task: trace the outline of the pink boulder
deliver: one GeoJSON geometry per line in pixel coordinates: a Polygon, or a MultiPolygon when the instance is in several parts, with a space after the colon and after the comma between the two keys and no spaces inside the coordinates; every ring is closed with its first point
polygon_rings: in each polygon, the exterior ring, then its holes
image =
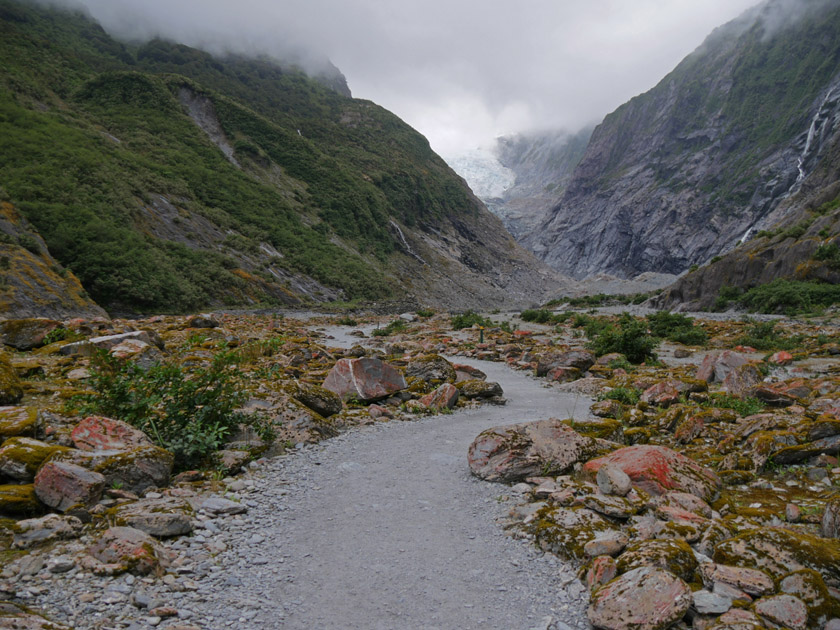
{"type": "Polygon", "coordinates": [[[98,501],[105,488],[106,482],[104,475],[67,462],[49,461],[39,469],[34,482],[35,492],[41,502],[60,511],[64,511],[73,506],[80,505],[90,508],[98,501]]]}
{"type": "Polygon", "coordinates": [[[696,378],[703,380],[709,383],[714,382],[722,382],[731,371],[747,363],[748,359],[742,354],[729,350],[710,354],[706,356],[696,374],[696,378]]]}
{"type": "Polygon", "coordinates": [[[127,571],[139,575],[145,575],[156,572],[168,563],[166,552],[150,535],[131,527],[112,527],[104,532],[101,538],[88,549],[88,556],[82,560],[83,567],[99,574],[114,574],[127,571]]]}
{"type": "Polygon", "coordinates": [[[108,450],[127,450],[142,446],[148,446],[153,444],[148,437],[141,431],[122,421],[98,416],[90,416],[81,421],[71,432],[71,437],[76,448],[85,451],[108,450]]]}
{"type": "Polygon", "coordinates": [[[629,476],[634,486],[654,495],[662,495],[672,490],[676,490],[691,493],[708,502],[716,497],[721,483],[717,475],[681,454],[666,447],[650,445],[636,445],[617,450],[604,457],[589,461],[583,466],[584,473],[594,479],[601,465],[608,463],[618,466],[629,476]]]}
{"type": "Polygon", "coordinates": [[[458,389],[453,385],[449,383],[445,383],[429,394],[421,398],[420,402],[424,404],[427,408],[441,409],[445,408],[452,409],[458,401],[459,393],[458,389]]]}
{"type": "Polygon", "coordinates": [[[377,400],[388,396],[407,387],[404,377],[392,366],[378,359],[365,357],[350,359],[346,358],[340,359],[330,371],[323,385],[324,388],[338,395],[345,400],[355,397],[364,402],[377,400]]]}

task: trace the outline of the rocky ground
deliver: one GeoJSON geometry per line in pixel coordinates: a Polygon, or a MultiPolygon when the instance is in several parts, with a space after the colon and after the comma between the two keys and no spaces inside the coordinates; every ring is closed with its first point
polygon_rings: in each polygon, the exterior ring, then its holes
{"type": "Polygon", "coordinates": [[[592,353],[586,335],[617,317],[566,314],[541,325],[506,316],[454,331],[451,316],[425,313],[398,318],[377,316],[285,318],[277,314],[76,321],[18,320],[0,322],[5,352],[0,361],[0,507],[0,627],[169,628],[275,627],[562,628],[836,628],[840,622],[840,498],[840,380],[837,376],[838,330],[829,323],[702,321],[703,345],[660,342],[657,360],[631,364],[624,355],[592,353]],[[229,367],[243,396],[240,412],[257,412],[275,428],[273,436],[247,428],[228,436],[203,473],[161,446],[162,425],[141,432],[116,418],[85,414],[79,396],[97,389],[119,398],[125,391],[104,388],[94,348],[145,370],[164,361],[194,380],[223,352],[235,351],[229,367]]]}

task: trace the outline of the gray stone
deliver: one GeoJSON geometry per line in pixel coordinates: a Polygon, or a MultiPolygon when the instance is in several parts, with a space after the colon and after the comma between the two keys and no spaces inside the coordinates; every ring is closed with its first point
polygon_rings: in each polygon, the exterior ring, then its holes
{"type": "Polygon", "coordinates": [[[630,478],[620,467],[610,464],[606,464],[600,467],[596,475],[596,481],[601,492],[608,495],[615,495],[626,496],[632,487],[632,483],[630,478]]]}
{"type": "Polygon", "coordinates": [[[200,505],[200,509],[211,514],[224,515],[239,514],[247,512],[247,506],[241,504],[221,497],[210,497],[200,505]]]}
{"type": "Polygon", "coordinates": [[[693,592],[693,608],[700,614],[722,614],[728,611],[732,606],[732,599],[717,593],[710,592],[706,590],[693,592]]]}

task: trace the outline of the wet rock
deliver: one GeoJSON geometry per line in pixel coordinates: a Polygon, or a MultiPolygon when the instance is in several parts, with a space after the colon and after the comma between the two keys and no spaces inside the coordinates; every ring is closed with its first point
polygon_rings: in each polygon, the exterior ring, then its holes
{"type": "Polygon", "coordinates": [[[763,598],[755,603],[754,610],[760,617],[776,625],[793,630],[807,630],[807,609],[804,603],[796,597],[786,594],[763,598]]]}
{"type": "Polygon", "coordinates": [[[759,530],[752,530],[723,541],[716,546],[713,558],[718,563],[748,567],[760,569],[777,580],[790,572],[808,568],[817,570],[828,585],[840,585],[840,542],[836,539],[827,539],[782,528],[769,527],[759,530]]]}
{"type": "Polygon", "coordinates": [[[441,384],[446,383],[455,383],[457,376],[454,366],[449,361],[437,354],[429,354],[412,359],[406,366],[405,371],[406,378],[419,380],[424,382],[431,387],[436,387],[441,384]]]}
{"type": "Polygon", "coordinates": [[[708,502],[714,500],[721,484],[717,475],[688,458],[666,447],[650,445],[636,445],[616,450],[607,456],[592,460],[586,463],[583,468],[584,474],[592,478],[596,476],[600,467],[605,464],[612,464],[624,471],[630,478],[634,486],[654,495],[661,495],[673,490],[684,491],[695,495],[708,502]]]}
{"type": "Polygon", "coordinates": [[[446,383],[441,385],[433,392],[421,398],[420,402],[430,409],[452,409],[458,401],[459,393],[458,389],[450,383],[446,383]]]}
{"type": "Polygon", "coordinates": [[[594,512],[585,508],[570,509],[556,508],[543,508],[529,523],[529,531],[534,534],[537,543],[543,550],[551,552],[568,560],[583,561],[586,557],[584,548],[587,543],[614,530],[612,526],[604,519],[594,512]]]}
{"type": "Polygon", "coordinates": [[[304,385],[296,384],[291,394],[294,398],[313,411],[326,418],[341,412],[343,407],[341,397],[334,392],[319,386],[313,385],[304,385]]]}
{"type": "Polygon", "coordinates": [[[23,485],[0,485],[0,515],[18,518],[31,517],[41,514],[45,511],[43,506],[38,500],[32,484],[27,484],[23,485]]]}
{"type": "Polygon", "coordinates": [[[531,476],[563,474],[579,461],[585,461],[599,449],[594,439],[581,436],[558,418],[493,428],[480,433],[470,446],[468,452],[468,463],[473,474],[489,481],[516,482],[531,476]]]}
{"type": "Polygon", "coordinates": [[[330,371],[323,385],[324,388],[336,394],[344,400],[355,398],[365,402],[374,401],[388,396],[407,387],[404,377],[392,366],[376,358],[369,358],[349,359],[345,358],[339,360],[330,371]]]}
{"type": "Polygon", "coordinates": [[[691,590],[686,583],[666,571],[651,567],[642,567],[623,574],[594,593],[587,617],[594,626],[608,630],[664,630],[682,618],[688,610],[692,602],[691,590]]]}
{"type": "Polygon", "coordinates": [[[776,589],[773,580],[764,571],[742,567],[711,563],[707,563],[700,566],[699,570],[703,583],[710,588],[715,588],[718,583],[729,585],[754,596],[761,596],[771,593],[776,589]]]}
{"type": "Polygon", "coordinates": [[[137,339],[148,344],[154,343],[149,334],[145,331],[134,331],[113,335],[95,337],[82,341],[74,342],[63,345],[60,349],[59,354],[67,356],[78,355],[91,356],[99,349],[109,350],[123,342],[130,339],[137,339]]]}
{"type": "Polygon", "coordinates": [[[56,452],[65,451],[69,449],[26,437],[14,437],[5,441],[0,449],[0,473],[15,480],[28,482],[33,480],[38,469],[44,461],[56,452]]]}
{"type": "Polygon", "coordinates": [[[762,382],[763,376],[758,368],[755,364],[749,363],[741,366],[731,371],[726,377],[723,382],[723,388],[725,392],[733,396],[742,397],[748,396],[752,392],[753,388],[762,382]]]}
{"type": "Polygon", "coordinates": [[[779,589],[781,593],[795,596],[805,604],[808,612],[808,628],[823,627],[830,618],[840,614],[840,604],[830,594],[823,579],[818,572],[809,569],[805,569],[790,574],[781,580],[779,584],[779,589]]]}
{"type": "Polygon", "coordinates": [[[632,489],[632,483],[630,477],[619,467],[613,464],[610,463],[600,466],[596,474],[596,482],[601,492],[607,495],[612,495],[625,496],[632,489]]]}
{"type": "Polygon", "coordinates": [[[79,537],[82,532],[83,524],[78,518],[71,516],[63,516],[55,514],[50,514],[40,518],[18,521],[13,541],[13,546],[20,549],[27,549],[38,544],[59,540],[65,540],[79,537]]]}
{"type": "Polygon", "coordinates": [[[157,572],[169,564],[166,552],[151,536],[137,529],[129,527],[112,527],[105,531],[100,539],[88,548],[86,556],[80,561],[83,567],[99,575],[112,575],[128,571],[136,575],[146,575],[157,572]]]}
{"type": "Polygon", "coordinates": [[[194,529],[189,514],[192,511],[189,504],[184,500],[172,497],[163,497],[158,499],[143,499],[119,509],[116,514],[118,524],[129,526],[156,537],[169,537],[187,534],[194,529]]]}
{"type": "Polygon", "coordinates": [[[729,373],[748,362],[748,358],[742,354],[729,350],[724,351],[707,355],[704,359],[696,374],[696,378],[710,383],[715,382],[723,382],[729,373]]]}
{"type": "Polygon", "coordinates": [[[468,380],[458,384],[459,393],[465,400],[490,399],[503,396],[503,390],[499,383],[480,380],[468,380]]]}
{"type": "Polygon", "coordinates": [[[23,388],[16,372],[7,354],[0,349],[0,405],[13,405],[19,402],[23,396],[23,388]]]}
{"type": "Polygon", "coordinates": [[[684,540],[649,540],[631,543],[618,559],[618,570],[620,574],[642,567],[650,566],[666,570],[688,582],[693,581],[695,571],[699,565],[691,548],[684,540]]]}
{"type": "Polygon", "coordinates": [[[59,461],[72,463],[102,474],[106,480],[106,485],[111,486],[118,484],[125,490],[136,493],[141,493],[151,487],[163,487],[168,486],[174,463],[174,457],[172,453],[156,446],[146,446],[127,451],[92,451],[70,450],[54,454],[50,461],[59,461]]]}
{"type": "Polygon", "coordinates": [[[64,511],[74,506],[81,506],[89,508],[96,504],[105,488],[106,482],[104,475],[67,462],[51,461],[44,463],[36,474],[34,484],[35,492],[41,502],[50,507],[60,511],[64,511]]]}
{"type": "Polygon", "coordinates": [[[50,332],[60,327],[61,323],[55,320],[44,318],[25,318],[19,319],[0,320],[0,343],[10,346],[21,351],[28,351],[43,346],[50,332]]]}
{"type": "Polygon", "coordinates": [[[0,407],[0,440],[9,439],[7,438],[27,435],[31,437],[37,437],[35,435],[38,425],[39,414],[37,409],[33,407],[13,406],[8,406],[4,407],[0,407]]]}
{"type": "Polygon", "coordinates": [[[840,494],[833,497],[826,503],[822,520],[821,525],[822,536],[828,538],[840,538],[840,494]]]}
{"type": "Polygon", "coordinates": [[[99,416],[90,416],[78,423],[71,433],[71,437],[76,448],[85,451],[110,450],[125,450],[141,446],[148,446],[152,444],[151,440],[141,431],[122,421],[99,416]]]}

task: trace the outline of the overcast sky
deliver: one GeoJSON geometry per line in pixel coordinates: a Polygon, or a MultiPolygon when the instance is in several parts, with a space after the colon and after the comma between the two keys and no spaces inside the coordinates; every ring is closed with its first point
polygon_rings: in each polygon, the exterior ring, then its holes
{"type": "Polygon", "coordinates": [[[70,0],[86,5],[110,32],[137,37],[159,34],[191,45],[279,55],[289,48],[305,47],[326,55],[344,72],[354,96],[370,99],[394,112],[423,133],[438,152],[448,157],[490,142],[498,135],[543,128],[563,128],[574,131],[601,118],[631,97],[652,87],[716,27],[734,18],[758,0],[222,0],[70,0]]]}

